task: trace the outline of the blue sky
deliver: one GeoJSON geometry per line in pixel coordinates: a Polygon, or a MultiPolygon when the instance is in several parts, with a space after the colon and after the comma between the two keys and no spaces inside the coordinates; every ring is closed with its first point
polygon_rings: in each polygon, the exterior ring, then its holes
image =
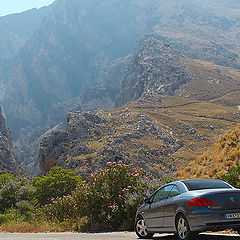
{"type": "Polygon", "coordinates": [[[4,16],[13,13],[17,13],[30,9],[34,8],[38,8],[49,5],[55,1],[56,0],[0,0],[0,16],[4,16]]]}

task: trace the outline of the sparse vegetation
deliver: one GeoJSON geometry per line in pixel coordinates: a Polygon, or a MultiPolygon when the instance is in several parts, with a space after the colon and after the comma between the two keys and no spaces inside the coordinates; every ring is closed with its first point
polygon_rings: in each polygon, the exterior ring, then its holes
{"type": "Polygon", "coordinates": [[[240,123],[235,128],[229,131],[221,137],[205,152],[196,160],[191,162],[187,168],[183,171],[178,172],[181,178],[200,178],[204,176],[211,178],[217,178],[221,175],[224,180],[226,175],[226,181],[233,183],[233,186],[237,184],[236,176],[239,169],[240,155],[240,123]]]}

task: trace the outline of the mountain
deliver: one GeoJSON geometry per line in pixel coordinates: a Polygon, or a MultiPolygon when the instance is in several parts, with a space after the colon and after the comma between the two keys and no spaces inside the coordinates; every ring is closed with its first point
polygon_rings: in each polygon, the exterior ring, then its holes
{"type": "Polygon", "coordinates": [[[186,178],[197,178],[208,177],[212,178],[222,174],[226,172],[228,168],[234,166],[239,163],[240,155],[240,144],[239,140],[240,134],[240,123],[237,126],[221,136],[211,147],[200,156],[197,160],[190,162],[189,166],[181,172],[180,171],[180,176],[186,178]]]}
{"type": "Polygon", "coordinates": [[[0,70],[3,74],[0,78],[0,99],[6,115],[8,125],[13,133],[15,146],[19,154],[19,161],[32,172],[37,172],[37,153],[40,142],[46,135],[57,130],[63,131],[68,112],[104,109],[110,109],[116,106],[121,106],[139,98],[145,99],[153,94],[161,94],[169,96],[179,96],[200,101],[206,101],[222,105],[234,106],[238,105],[240,54],[239,34],[240,30],[239,22],[240,4],[235,0],[192,0],[161,1],[155,0],[57,0],[54,4],[45,8],[24,13],[0,18],[0,26],[3,30],[3,48],[9,41],[9,45],[0,57],[0,70]],[[25,22],[30,22],[28,27],[25,22]]]}
{"type": "Polygon", "coordinates": [[[11,133],[9,129],[6,125],[5,119],[2,113],[2,110],[0,106],[0,173],[13,172],[15,172],[15,174],[18,170],[15,153],[14,153],[12,141],[12,137],[11,133]]]}
{"type": "MultiPolygon", "coordinates": [[[[132,53],[137,41],[150,33],[168,42],[174,42],[177,48],[187,57],[211,61],[219,65],[234,67],[239,67],[238,55],[239,51],[239,42],[236,35],[239,30],[237,14],[240,8],[233,0],[232,4],[237,8],[226,8],[219,10],[215,7],[209,8],[206,1],[187,1],[179,0],[169,3],[169,1],[148,1],[144,0],[136,1],[91,0],[87,2],[74,0],[58,0],[51,6],[51,10],[40,26],[31,36],[27,43],[22,46],[13,62],[9,75],[7,90],[3,102],[4,107],[9,124],[15,135],[19,135],[19,129],[29,126],[48,126],[49,122],[49,114],[56,104],[71,100],[81,102],[88,92],[83,89],[84,86],[95,85],[96,79],[100,73],[117,58],[124,57],[132,53]]],[[[79,102],[79,109],[83,108],[79,102]]],[[[116,93],[119,89],[113,89],[116,93]]],[[[100,93],[96,90],[96,95],[100,93]]]]}
{"type": "MultiPolygon", "coordinates": [[[[115,59],[129,54],[134,47],[136,41],[147,29],[147,24],[141,24],[147,21],[145,18],[146,10],[139,6],[138,1],[123,1],[109,0],[105,1],[93,0],[89,1],[63,0],[58,0],[54,5],[51,12],[40,27],[32,36],[28,42],[19,52],[14,62],[14,67],[11,69],[8,86],[8,92],[4,101],[4,107],[9,124],[15,133],[19,133],[19,129],[24,128],[29,125],[34,126],[46,126],[49,113],[53,104],[55,104],[80,96],[83,85],[89,85],[95,78],[98,73],[115,59]]],[[[142,4],[147,1],[141,0],[142,4]]]]}
{"type": "Polygon", "coordinates": [[[47,7],[39,9],[33,9],[22,13],[16,14],[12,14],[4,17],[0,17],[0,36],[1,40],[0,45],[1,52],[0,53],[0,99],[2,99],[4,94],[9,77],[8,75],[12,67],[13,60],[18,52],[27,42],[34,31],[38,29],[41,24],[43,20],[48,14],[50,10],[50,7],[47,7]]]}

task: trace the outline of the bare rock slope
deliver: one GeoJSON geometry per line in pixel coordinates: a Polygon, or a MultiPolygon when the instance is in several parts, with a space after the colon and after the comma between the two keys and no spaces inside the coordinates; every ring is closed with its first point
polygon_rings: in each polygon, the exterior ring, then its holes
{"type": "Polygon", "coordinates": [[[11,172],[16,172],[18,167],[17,166],[16,158],[13,149],[12,140],[12,136],[10,131],[8,127],[6,125],[5,119],[2,113],[1,106],[0,108],[0,173],[11,172]]]}

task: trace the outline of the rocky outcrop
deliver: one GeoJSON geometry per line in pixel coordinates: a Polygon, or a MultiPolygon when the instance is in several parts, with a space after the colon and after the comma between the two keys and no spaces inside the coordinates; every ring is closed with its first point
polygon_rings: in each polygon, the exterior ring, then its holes
{"type": "Polygon", "coordinates": [[[90,154],[92,151],[84,144],[88,141],[92,139],[99,131],[103,130],[101,126],[105,124],[107,121],[101,118],[96,114],[89,112],[75,112],[69,114],[68,119],[68,123],[65,132],[55,132],[44,138],[40,146],[39,156],[40,166],[41,173],[47,173],[52,166],[59,165],[65,167],[72,168],[73,161],[66,162],[66,158],[67,156],[71,158],[76,156],[90,154]]]}
{"type": "Polygon", "coordinates": [[[9,129],[6,125],[5,119],[2,113],[1,106],[0,109],[0,173],[4,173],[9,172],[16,173],[18,167],[17,166],[16,157],[14,153],[12,142],[12,137],[11,133],[9,129]]]}
{"type": "Polygon", "coordinates": [[[185,71],[185,66],[180,62],[181,53],[176,50],[167,43],[163,41],[159,40],[155,38],[150,38],[145,40],[142,46],[138,52],[133,58],[124,76],[121,87],[120,93],[116,100],[116,106],[120,106],[125,104],[131,101],[139,98],[143,95],[154,94],[173,95],[175,90],[176,90],[183,84],[191,80],[191,76],[185,71]]]}
{"type": "Polygon", "coordinates": [[[41,143],[39,155],[41,173],[43,174],[49,171],[52,166],[59,165],[65,168],[73,170],[85,177],[91,172],[105,166],[107,162],[121,160],[127,164],[132,164],[136,167],[142,168],[154,175],[159,173],[160,169],[166,170],[179,168],[180,170],[203,152],[206,147],[212,145],[212,139],[218,137],[228,126],[233,127],[238,121],[240,115],[229,111],[230,107],[219,104],[210,103],[203,101],[173,96],[153,95],[149,95],[123,107],[106,111],[84,112],[73,112],[69,114],[66,130],[62,132],[54,132],[45,137],[41,143]]]}

